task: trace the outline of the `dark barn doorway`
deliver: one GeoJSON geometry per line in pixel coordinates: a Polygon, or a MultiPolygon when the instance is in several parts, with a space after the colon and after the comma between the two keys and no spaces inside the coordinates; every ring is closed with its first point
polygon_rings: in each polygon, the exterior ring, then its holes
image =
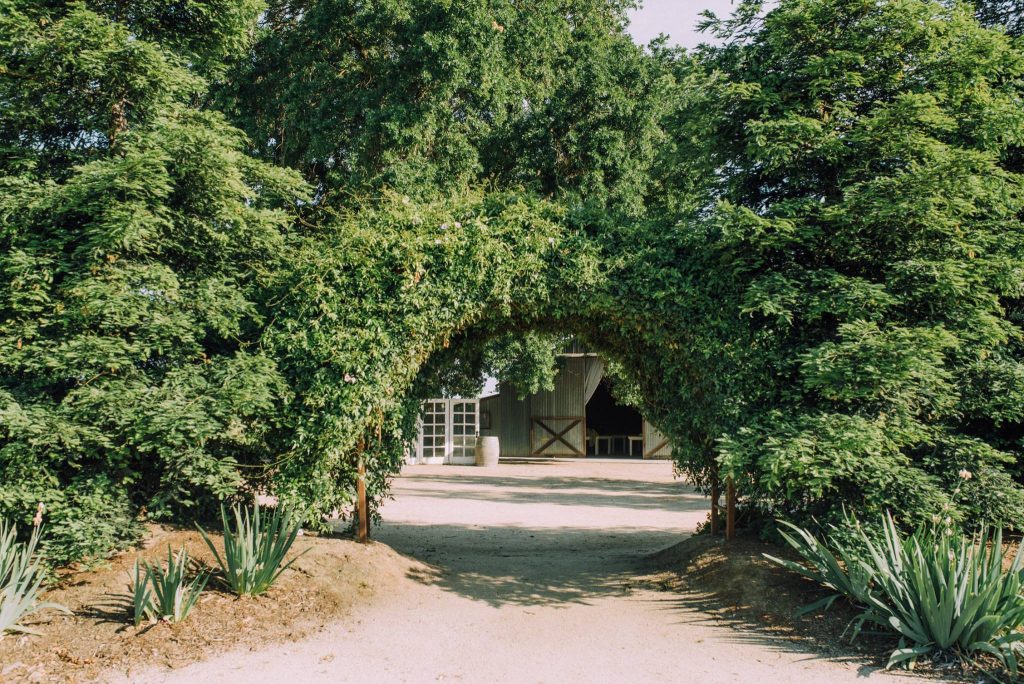
{"type": "Polygon", "coordinates": [[[587,456],[614,458],[643,458],[643,418],[636,409],[618,403],[612,395],[607,377],[601,381],[586,405],[587,456]]]}

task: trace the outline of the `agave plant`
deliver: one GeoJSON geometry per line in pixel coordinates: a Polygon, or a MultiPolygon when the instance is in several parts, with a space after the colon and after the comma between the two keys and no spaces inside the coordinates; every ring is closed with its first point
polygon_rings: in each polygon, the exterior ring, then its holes
{"type": "Polygon", "coordinates": [[[277,506],[269,516],[263,514],[259,506],[241,508],[236,506],[232,509],[234,524],[230,522],[226,509],[222,505],[221,512],[224,545],[223,558],[206,532],[200,526],[199,530],[223,572],[225,581],[232,591],[240,596],[247,595],[253,596],[264,593],[278,578],[281,574],[297,560],[298,556],[285,563],[285,558],[300,531],[302,519],[290,510],[277,506]]]}
{"type": "Polygon", "coordinates": [[[22,620],[40,611],[48,609],[69,613],[67,608],[57,603],[40,601],[41,588],[45,575],[41,560],[36,552],[41,532],[41,525],[36,525],[28,542],[19,544],[15,526],[0,518],[0,638],[5,633],[12,632],[34,634],[38,632],[22,625],[22,620]]]}
{"type": "Polygon", "coordinates": [[[133,598],[134,620],[136,626],[146,619],[179,622],[185,619],[198,600],[209,579],[209,573],[201,571],[189,583],[188,578],[190,562],[187,552],[182,547],[175,555],[168,545],[166,565],[159,563],[153,566],[144,560],[142,569],[136,561],[131,589],[133,598]]]}
{"type": "Polygon", "coordinates": [[[912,663],[920,656],[936,652],[953,652],[965,656],[980,651],[994,656],[1016,677],[1023,634],[1017,631],[1024,623],[1024,599],[1021,595],[1023,557],[1018,552],[1007,571],[1003,569],[1006,552],[1002,543],[1002,532],[983,529],[972,539],[959,535],[923,531],[904,539],[890,515],[883,519],[883,539],[878,543],[867,540],[869,558],[864,561],[870,568],[874,581],[865,612],[858,618],[858,626],[868,623],[895,630],[903,643],[890,657],[889,666],[904,662],[912,663]]]}
{"type": "Polygon", "coordinates": [[[854,639],[867,623],[899,635],[900,643],[890,656],[887,667],[904,664],[912,667],[920,656],[948,654],[967,660],[982,652],[993,656],[1016,677],[1024,644],[1024,596],[1024,556],[1017,554],[1005,571],[1007,556],[1000,531],[983,529],[973,538],[954,533],[951,529],[921,529],[905,537],[889,514],[882,519],[880,539],[874,539],[857,525],[851,532],[862,551],[856,552],[840,543],[824,544],[807,531],[785,522],[781,524],[793,533],[782,536],[809,563],[809,567],[768,556],[769,559],[835,590],[835,594],[806,608],[803,612],[828,607],[839,595],[847,597],[862,610],[854,622],[854,639]]]}
{"type": "Polygon", "coordinates": [[[15,564],[15,560],[19,557],[19,543],[18,545],[15,526],[4,519],[0,518],[0,587],[4,584],[12,572],[15,564]]]}
{"type": "Polygon", "coordinates": [[[138,560],[135,561],[131,578],[131,589],[134,626],[138,626],[147,619],[155,619],[156,612],[152,603],[152,592],[149,574],[144,572],[138,560]]]}
{"type": "MultiPolygon", "coordinates": [[[[796,614],[801,615],[821,609],[828,609],[838,598],[845,597],[855,603],[863,605],[867,603],[872,577],[870,570],[858,561],[858,556],[854,551],[841,544],[826,545],[806,530],[786,521],[778,521],[782,528],[779,534],[808,562],[809,566],[765,554],[766,558],[808,578],[836,592],[803,608],[796,614]]],[[[847,516],[846,524],[856,530],[860,529],[858,522],[847,516]]]]}

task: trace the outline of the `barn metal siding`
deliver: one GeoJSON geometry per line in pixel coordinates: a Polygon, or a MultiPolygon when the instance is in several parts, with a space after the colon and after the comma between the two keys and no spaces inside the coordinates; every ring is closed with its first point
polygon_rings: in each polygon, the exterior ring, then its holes
{"type": "MultiPolygon", "coordinates": [[[[559,361],[559,372],[555,379],[555,388],[551,391],[543,391],[519,400],[514,386],[509,383],[501,383],[498,394],[481,399],[480,409],[490,413],[491,426],[490,430],[482,430],[480,434],[498,436],[501,456],[526,457],[532,454],[530,429],[533,417],[551,418],[556,417],[585,417],[584,389],[587,358],[561,357],[559,361]]],[[[578,448],[583,447],[580,436],[573,434],[573,444],[578,448]]],[[[585,430],[581,430],[580,435],[585,434],[585,430]]]]}
{"type": "MultiPolygon", "coordinates": [[[[584,396],[587,363],[595,363],[595,357],[560,357],[560,371],[556,377],[554,390],[541,392],[519,400],[514,387],[507,382],[500,385],[498,394],[480,399],[480,410],[490,412],[491,428],[482,430],[480,434],[498,436],[501,456],[527,457],[532,455],[531,430],[535,418],[583,418],[583,424],[565,437],[571,444],[585,453],[585,426],[586,404],[584,396]]],[[[643,424],[644,458],[671,459],[671,444],[662,445],[666,438],[644,418],[643,424]]],[[[544,452],[550,455],[562,455],[563,447],[557,444],[544,452]]],[[[568,423],[555,421],[550,424],[555,428],[568,423]]]]}
{"type": "Polygon", "coordinates": [[[573,357],[561,357],[559,361],[559,371],[554,382],[555,386],[552,391],[542,391],[528,398],[530,417],[583,417],[585,413],[584,391],[585,387],[585,358],[573,357]]]}
{"type": "Polygon", "coordinates": [[[501,456],[529,456],[529,427],[528,399],[524,401],[517,400],[514,387],[506,383],[499,387],[499,394],[481,399],[480,410],[490,412],[491,428],[487,430],[482,430],[480,434],[498,437],[501,456]]]}
{"type": "Polygon", "coordinates": [[[671,459],[672,453],[671,442],[645,418],[643,421],[643,450],[645,459],[655,459],[666,460],[671,459]]]}

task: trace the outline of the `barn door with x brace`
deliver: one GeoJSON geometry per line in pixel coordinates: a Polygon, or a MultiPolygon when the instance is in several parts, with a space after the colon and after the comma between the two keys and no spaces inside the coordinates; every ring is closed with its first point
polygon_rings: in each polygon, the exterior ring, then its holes
{"type": "Polygon", "coordinates": [[[531,456],[556,456],[585,457],[585,417],[532,417],[530,434],[531,446],[531,456]]]}

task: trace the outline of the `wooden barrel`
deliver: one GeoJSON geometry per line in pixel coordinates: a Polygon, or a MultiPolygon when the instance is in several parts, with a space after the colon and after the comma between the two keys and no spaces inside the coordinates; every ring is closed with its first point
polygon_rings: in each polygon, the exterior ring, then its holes
{"type": "Polygon", "coordinates": [[[478,436],[476,440],[475,451],[475,462],[477,466],[493,467],[499,464],[499,440],[497,436],[478,436]]]}

